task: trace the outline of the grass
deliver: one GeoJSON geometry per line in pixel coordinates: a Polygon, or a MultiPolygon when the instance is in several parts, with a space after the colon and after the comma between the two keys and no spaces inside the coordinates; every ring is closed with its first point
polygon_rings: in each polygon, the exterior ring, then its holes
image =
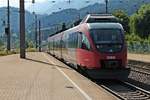
{"type": "Polygon", "coordinates": [[[36,48],[28,48],[27,47],[26,52],[37,52],[36,48]]]}
{"type": "Polygon", "coordinates": [[[4,56],[13,54],[17,54],[19,52],[13,51],[0,51],[0,56],[4,56]]]}
{"type": "MultiPolygon", "coordinates": [[[[0,56],[5,56],[13,54],[18,54],[19,53],[19,49],[15,49],[17,50],[6,51],[8,50],[0,50],[0,56]]],[[[34,48],[28,48],[27,47],[26,52],[36,52],[38,51],[34,48]]]]}
{"type": "Polygon", "coordinates": [[[134,52],[128,51],[128,53],[133,54],[137,54],[146,55],[150,55],[150,52],[134,52]]]}

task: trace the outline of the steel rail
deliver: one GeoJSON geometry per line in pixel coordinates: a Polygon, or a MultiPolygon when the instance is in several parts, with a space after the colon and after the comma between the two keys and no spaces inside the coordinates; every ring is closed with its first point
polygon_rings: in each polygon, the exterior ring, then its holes
{"type": "Polygon", "coordinates": [[[113,81],[112,83],[113,85],[110,85],[111,83],[108,84],[105,84],[105,82],[102,86],[101,84],[100,86],[111,93],[117,97],[122,100],[149,100],[150,98],[150,92],[136,86],[131,84],[131,83],[120,81],[118,82],[117,82],[114,84],[113,81]],[[118,88],[119,87],[121,88],[118,88]]]}

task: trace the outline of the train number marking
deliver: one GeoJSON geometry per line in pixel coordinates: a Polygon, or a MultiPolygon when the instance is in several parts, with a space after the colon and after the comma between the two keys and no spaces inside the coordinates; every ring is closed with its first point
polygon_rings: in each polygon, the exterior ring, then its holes
{"type": "Polygon", "coordinates": [[[105,58],[110,59],[116,59],[116,56],[108,56],[105,58]]]}

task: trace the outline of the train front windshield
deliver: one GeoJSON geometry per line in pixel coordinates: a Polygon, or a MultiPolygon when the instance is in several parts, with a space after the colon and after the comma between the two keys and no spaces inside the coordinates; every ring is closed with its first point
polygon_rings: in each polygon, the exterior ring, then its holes
{"type": "Polygon", "coordinates": [[[97,51],[103,52],[112,53],[121,51],[123,43],[123,35],[121,30],[117,29],[93,29],[89,31],[91,32],[90,33],[93,40],[95,44],[97,49],[99,50],[97,51]]]}

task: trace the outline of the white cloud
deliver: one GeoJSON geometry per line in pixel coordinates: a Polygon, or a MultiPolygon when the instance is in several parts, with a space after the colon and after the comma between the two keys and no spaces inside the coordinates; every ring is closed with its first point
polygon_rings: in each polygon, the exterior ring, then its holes
{"type": "MultiPolygon", "coordinates": [[[[19,1],[21,0],[9,0],[10,2],[10,6],[17,7],[19,7],[19,1]]],[[[0,0],[0,7],[7,6],[7,0],[0,0]]],[[[32,5],[32,0],[25,0],[25,6],[28,7],[31,5],[32,5]]],[[[49,0],[35,0],[36,4],[37,3],[47,2],[49,0]]]]}
{"type": "MultiPolygon", "coordinates": [[[[35,4],[32,4],[32,0],[24,0],[25,2],[25,9],[31,12],[34,12],[32,11],[39,13],[45,13],[49,12],[48,13],[56,11],[58,11],[58,8],[65,8],[63,9],[70,8],[75,8],[79,7],[77,8],[81,8],[87,5],[83,4],[84,3],[86,3],[84,2],[88,0],[70,0],[71,2],[72,3],[68,5],[66,1],[69,1],[67,0],[35,0],[35,4]],[[55,3],[52,3],[52,1],[55,1],[55,3]],[[81,2],[83,3],[80,3],[81,2]]],[[[11,6],[19,8],[19,1],[21,0],[9,0],[10,2],[10,6],[11,6]]],[[[7,6],[7,0],[0,0],[0,7],[7,6]]],[[[89,0],[91,5],[92,3],[93,5],[93,3],[102,1],[104,0],[89,0]]]]}
{"type": "Polygon", "coordinates": [[[49,0],[47,0],[35,0],[35,2],[45,2],[49,0]]]}

